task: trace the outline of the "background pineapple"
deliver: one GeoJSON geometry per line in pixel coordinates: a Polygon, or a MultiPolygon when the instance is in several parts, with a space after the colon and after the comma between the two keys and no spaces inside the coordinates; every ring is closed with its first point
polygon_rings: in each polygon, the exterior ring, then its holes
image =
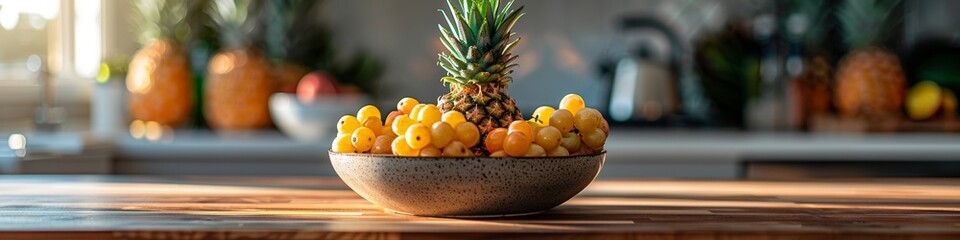
{"type": "Polygon", "coordinates": [[[896,0],[848,0],[843,2],[838,11],[838,19],[847,44],[851,48],[851,52],[841,61],[836,77],[836,95],[835,104],[841,114],[847,117],[855,117],[873,119],[892,118],[900,114],[904,99],[906,84],[904,72],[901,67],[898,56],[881,46],[886,37],[885,33],[891,31],[893,23],[889,16],[900,3],[896,0]]]}
{"type": "Polygon", "coordinates": [[[514,100],[506,92],[512,79],[508,75],[512,73],[517,57],[510,52],[518,43],[520,39],[514,37],[515,33],[510,30],[524,14],[522,6],[511,11],[512,0],[501,6],[500,0],[459,0],[456,5],[448,1],[450,14],[443,12],[447,26],[440,25],[441,41],[448,51],[439,55],[438,65],[447,71],[447,75],[441,80],[450,87],[450,93],[440,96],[437,104],[443,112],[458,111],[464,114],[467,120],[478,125],[482,137],[495,128],[507,128],[512,121],[524,119],[514,100]]]}
{"type": "Polygon", "coordinates": [[[190,118],[193,107],[194,91],[191,71],[187,54],[182,46],[183,41],[191,30],[185,19],[190,2],[183,0],[158,1],[154,0],[140,0],[134,2],[135,8],[134,22],[140,42],[143,46],[130,61],[126,84],[129,91],[128,100],[130,118],[135,120],[154,121],[163,125],[178,126],[185,123],[190,118]]]}
{"type": "Polygon", "coordinates": [[[331,40],[328,30],[320,26],[313,16],[319,15],[318,6],[325,1],[319,0],[272,0],[265,3],[263,17],[260,18],[265,32],[264,40],[266,53],[271,60],[275,62],[273,73],[278,85],[278,89],[283,92],[294,93],[301,78],[313,69],[319,59],[323,58],[326,50],[330,47],[331,40]]]}
{"type": "Polygon", "coordinates": [[[258,45],[258,39],[253,39],[256,28],[256,14],[265,1],[245,0],[216,0],[209,9],[212,17],[221,34],[220,38],[223,48],[211,58],[207,71],[204,93],[205,98],[204,107],[205,116],[209,125],[214,129],[233,130],[264,128],[270,126],[271,122],[268,106],[269,97],[275,90],[276,85],[272,77],[271,67],[258,45]]]}
{"type": "Polygon", "coordinates": [[[792,98],[793,123],[796,128],[809,128],[812,121],[817,118],[829,115],[832,111],[833,99],[833,57],[831,49],[827,48],[825,42],[827,34],[833,27],[830,20],[832,6],[825,0],[792,0],[786,2],[788,9],[794,10],[787,17],[785,30],[788,41],[801,47],[803,59],[802,72],[792,78],[789,83],[789,93],[792,98]]]}

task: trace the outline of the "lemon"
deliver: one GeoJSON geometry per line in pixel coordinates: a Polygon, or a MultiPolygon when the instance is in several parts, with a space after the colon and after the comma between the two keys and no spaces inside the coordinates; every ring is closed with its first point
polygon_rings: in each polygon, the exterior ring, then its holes
{"type": "Polygon", "coordinates": [[[906,105],[909,117],[914,120],[925,120],[930,118],[935,115],[940,108],[943,101],[943,91],[936,83],[929,81],[922,81],[911,88],[908,93],[906,105]]]}

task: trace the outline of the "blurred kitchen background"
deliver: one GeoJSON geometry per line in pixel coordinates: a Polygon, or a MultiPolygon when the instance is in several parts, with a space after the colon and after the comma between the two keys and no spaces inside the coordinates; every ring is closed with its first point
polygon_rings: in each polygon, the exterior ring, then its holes
{"type": "MultiPolygon", "coordinates": [[[[960,129],[955,92],[960,90],[960,16],[960,0],[602,0],[517,0],[529,10],[515,29],[523,40],[516,50],[520,66],[509,91],[527,116],[540,105],[553,105],[569,92],[581,94],[590,106],[601,110],[614,126],[606,147],[610,156],[601,178],[649,177],[664,178],[776,179],[810,177],[960,177],[960,129]]],[[[437,0],[269,0],[259,1],[227,0],[0,0],[0,174],[334,175],[325,155],[335,134],[335,120],[369,102],[389,110],[402,96],[432,101],[449,90],[438,81],[444,71],[436,65],[437,54],[443,50],[436,25],[444,20],[437,10],[446,4],[437,0]]]]}

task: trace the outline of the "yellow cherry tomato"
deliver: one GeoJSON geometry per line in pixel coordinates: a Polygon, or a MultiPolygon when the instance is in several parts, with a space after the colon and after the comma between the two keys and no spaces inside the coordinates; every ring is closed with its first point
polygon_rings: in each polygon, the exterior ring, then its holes
{"type": "Polygon", "coordinates": [[[535,110],[532,116],[531,115],[531,120],[532,120],[537,123],[541,126],[545,126],[549,125],[549,119],[551,115],[555,112],[555,109],[549,106],[541,106],[535,110]]]}
{"type": "Polygon", "coordinates": [[[437,122],[432,125],[431,130],[432,145],[438,148],[442,148],[449,144],[455,137],[455,131],[453,127],[449,124],[445,122],[437,122]]]}
{"type": "Polygon", "coordinates": [[[503,150],[507,155],[515,157],[525,156],[531,144],[531,142],[528,137],[524,134],[519,132],[513,132],[508,135],[504,142],[503,150]]]}
{"type": "Polygon", "coordinates": [[[409,115],[417,104],[420,104],[418,100],[415,99],[410,97],[407,97],[400,100],[397,105],[397,109],[403,113],[409,115]]]}
{"type": "Polygon", "coordinates": [[[559,105],[559,109],[565,109],[569,111],[573,114],[577,113],[581,109],[585,108],[585,103],[582,97],[576,94],[569,94],[563,97],[559,105]]]}
{"type": "Polygon", "coordinates": [[[374,132],[370,129],[366,127],[360,127],[355,130],[351,137],[351,141],[352,145],[356,148],[357,152],[365,152],[369,151],[372,147],[376,136],[374,132]]]}
{"type": "Polygon", "coordinates": [[[469,157],[474,155],[469,148],[461,142],[457,141],[453,141],[445,147],[442,152],[443,156],[452,157],[469,157]]]}
{"type": "Polygon", "coordinates": [[[575,122],[574,116],[571,112],[565,109],[559,109],[553,113],[550,119],[550,126],[555,127],[563,133],[571,132],[574,128],[574,120],[575,122]]]}
{"type": "Polygon", "coordinates": [[[351,134],[352,134],[355,129],[361,126],[361,124],[357,118],[351,115],[346,115],[342,117],[341,117],[337,124],[337,127],[338,133],[351,134]]]}
{"type": "Polygon", "coordinates": [[[453,110],[447,112],[442,115],[442,121],[447,123],[451,126],[456,126],[460,124],[461,123],[466,122],[466,120],[464,116],[461,112],[453,110]]]}
{"type": "Polygon", "coordinates": [[[442,114],[438,107],[432,104],[429,104],[424,107],[420,109],[419,117],[419,121],[426,126],[431,126],[435,123],[441,121],[442,114]]]}
{"type": "Polygon", "coordinates": [[[351,144],[351,135],[343,135],[336,137],[332,144],[331,149],[333,152],[342,153],[356,153],[356,148],[351,144]]]}
{"type": "Polygon", "coordinates": [[[394,155],[399,156],[412,157],[419,156],[419,150],[411,148],[406,140],[405,136],[400,136],[394,139],[391,145],[394,155]]]}
{"type": "Polygon", "coordinates": [[[533,141],[536,136],[535,134],[534,136],[533,127],[529,124],[531,123],[524,121],[518,120],[511,123],[508,129],[508,134],[512,133],[517,132],[521,133],[527,136],[529,140],[533,141]]]}
{"type": "Polygon", "coordinates": [[[455,128],[457,142],[458,141],[462,143],[468,148],[471,148],[479,143],[480,134],[479,130],[477,126],[471,122],[466,122],[459,124],[455,128]]]}
{"type": "Polygon", "coordinates": [[[508,130],[504,128],[496,128],[487,134],[484,141],[484,146],[488,152],[492,152],[491,153],[503,150],[503,144],[508,134],[508,130]]]}
{"type": "Polygon", "coordinates": [[[385,135],[381,135],[376,137],[373,147],[371,149],[371,154],[393,154],[392,147],[392,143],[395,138],[391,136],[385,135]]]}
{"type": "Polygon", "coordinates": [[[381,119],[382,116],[380,111],[376,106],[372,105],[366,105],[359,110],[357,114],[357,119],[361,120],[365,120],[368,118],[374,118],[381,119]]]}
{"type": "Polygon", "coordinates": [[[431,144],[431,132],[429,128],[424,125],[420,123],[415,124],[411,125],[405,134],[406,140],[412,149],[421,149],[431,144]]]}
{"type": "Polygon", "coordinates": [[[382,131],[383,125],[382,121],[378,118],[371,117],[367,117],[363,122],[362,126],[371,129],[375,134],[380,135],[381,131],[382,131]]]}
{"type": "Polygon", "coordinates": [[[404,136],[408,128],[416,122],[412,119],[405,115],[401,115],[401,116],[396,117],[393,122],[392,127],[393,132],[398,136],[404,136]]]}

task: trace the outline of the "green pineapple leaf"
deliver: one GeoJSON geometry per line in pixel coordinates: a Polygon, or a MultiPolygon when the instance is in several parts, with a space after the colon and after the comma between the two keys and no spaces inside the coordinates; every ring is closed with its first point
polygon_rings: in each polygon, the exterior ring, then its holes
{"type": "Polygon", "coordinates": [[[511,32],[513,27],[524,14],[522,6],[517,9],[511,9],[515,1],[511,0],[502,6],[499,0],[459,0],[456,5],[451,0],[447,0],[449,15],[447,11],[439,9],[447,25],[438,24],[441,42],[448,51],[439,54],[437,64],[447,72],[447,76],[440,78],[442,82],[452,88],[461,88],[465,85],[471,85],[492,84],[499,87],[506,88],[513,79],[508,76],[517,65],[513,63],[517,57],[509,52],[518,45],[520,38],[515,38],[515,33],[511,32]]]}
{"type": "Polygon", "coordinates": [[[138,43],[145,44],[157,38],[165,38],[179,42],[184,42],[187,38],[190,31],[190,27],[186,20],[190,3],[189,0],[168,0],[164,1],[150,0],[137,0],[132,3],[134,7],[134,14],[132,19],[132,23],[137,34],[138,43]]]}
{"type": "Polygon", "coordinates": [[[341,84],[356,86],[364,92],[376,94],[378,87],[378,81],[384,67],[375,57],[362,51],[350,56],[345,60],[339,59],[337,48],[334,44],[334,32],[324,22],[322,18],[323,5],[327,1],[319,0],[270,0],[265,2],[259,14],[259,22],[258,26],[263,32],[263,45],[268,58],[277,63],[295,64],[309,71],[319,70],[329,73],[341,84]]]}
{"type": "Polygon", "coordinates": [[[210,15],[213,23],[219,32],[219,40],[226,47],[237,47],[254,44],[259,44],[263,41],[258,37],[262,36],[259,32],[257,19],[261,12],[260,10],[267,1],[253,0],[214,0],[209,6],[210,15]]]}
{"type": "Polygon", "coordinates": [[[903,19],[891,19],[891,15],[897,8],[901,2],[900,0],[845,0],[840,6],[837,12],[837,18],[840,23],[841,30],[844,34],[844,42],[851,48],[859,48],[880,45],[884,41],[888,33],[903,19]]]}
{"type": "Polygon", "coordinates": [[[813,48],[822,48],[828,33],[834,26],[830,20],[833,10],[827,0],[789,0],[784,2],[789,10],[787,25],[783,29],[787,30],[785,35],[790,39],[802,43],[808,47],[813,48]]]}

